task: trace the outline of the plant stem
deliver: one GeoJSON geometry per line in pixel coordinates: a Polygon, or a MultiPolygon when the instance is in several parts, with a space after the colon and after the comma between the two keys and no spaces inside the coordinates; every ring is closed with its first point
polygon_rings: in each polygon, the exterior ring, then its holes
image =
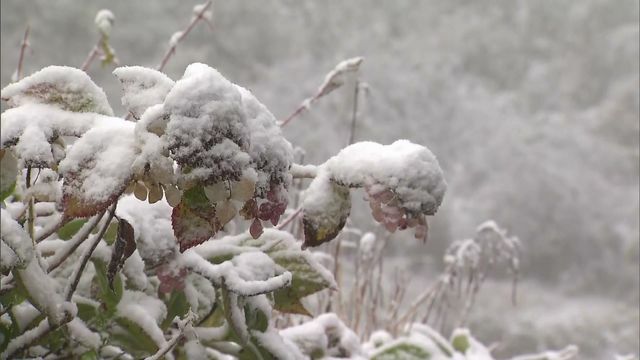
{"type": "Polygon", "coordinates": [[[112,206],[111,204],[110,212],[108,217],[102,226],[99,232],[95,237],[92,244],[91,244],[86,248],[78,265],[74,271],[71,277],[72,279],[67,288],[65,292],[65,297],[66,301],[71,301],[72,296],[76,289],[80,279],[85,267],[89,260],[93,252],[99,243],[102,239],[107,230],[109,225],[115,214],[117,204],[117,200],[112,206]]]}
{"type": "Polygon", "coordinates": [[[355,131],[358,115],[358,102],[360,85],[360,81],[356,80],[354,92],[354,96],[352,114],[351,124],[349,136],[348,145],[349,145],[353,144],[355,137],[355,131]]]}
{"type": "MultiPolygon", "coordinates": [[[[91,232],[98,224],[107,210],[105,210],[93,217],[90,222],[87,223],[66,243],[67,245],[60,249],[60,253],[65,252],[61,255],[58,255],[58,251],[48,259],[49,263],[46,271],[51,272],[64,262],[77,248],[80,245],[87,239],[91,232]]],[[[110,222],[106,226],[108,229],[110,222]]]]}
{"type": "Polygon", "coordinates": [[[170,47],[165,54],[160,64],[157,69],[158,71],[162,71],[168,62],[171,57],[176,53],[176,48],[178,43],[184,39],[191,31],[200,20],[206,20],[203,15],[212,4],[212,0],[209,0],[196,15],[191,21],[187,27],[181,33],[174,43],[172,43],[170,47]]]}
{"type": "Polygon", "coordinates": [[[92,63],[99,54],[100,52],[99,46],[100,44],[100,39],[98,42],[92,49],[89,53],[81,66],[81,70],[85,71],[86,72],[92,63]]]}
{"type": "Polygon", "coordinates": [[[184,335],[184,329],[190,324],[191,324],[195,317],[195,314],[190,311],[186,318],[180,321],[178,325],[178,334],[174,335],[170,340],[153,355],[145,359],[148,360],[158,360],[162,358],[166,354],[170,352],[177,343],[184,335]]]}
{"type": "Polygon", "coordinates": [[[24,60],[26,49],[29,45],[28,43],[28,39],[30,31],[30,27],[31,26],[27,25],[24,35],[22,43],[20,49],[19,58],[17,67],[17,71],[16,75],[18,80],[22,79],[23,75],[23,68],[24,60]]]}

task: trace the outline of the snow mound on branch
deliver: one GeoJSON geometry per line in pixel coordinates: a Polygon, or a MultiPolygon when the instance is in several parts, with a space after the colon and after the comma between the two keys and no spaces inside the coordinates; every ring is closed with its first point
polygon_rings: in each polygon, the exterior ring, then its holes
{"type": "Polygon", "coordinates": [[[249,152],[258,172],[258,180],[256,184],[259,195],[262,195],[269,190],[269,183],[274,183],[279,184],[283,183],[288,185],[291,181],[291,177],[288,171],[290,166],[293,161],[293,148],[289,141],[284,138],[274,116],[263,104],[259,102],[251,92],[244,88],[237,86],[242,98],[242,103],[246,114],[249,127],[251,131],[250,136],[250,147],[249,152]]]}
{"type": "Polygon", "coordinates": [[[124,93],[121,100],[123,105],[133,114],[136,119],[139,119],[146,109],[153,105],[161,104],[175,83],[174,81],[164,74],[158,71],[148,68],[140,66],[126,66],[115,69],[113,73],[122,84],[124,93]]]}
{"type": "Polygon", "coordinates": [[[104,201],[120,192],[131,176],[131,165],[135,159],[137,151],[133,133],[134,123],[115,118],[113,122],[105,123],[90,130],[70,148],[65,159],[60,162],[60,171],[71,184],[65,187],[65,191],[72,191],[79,192],[79,196],[96,201],[104,201]],[[83,176],[81,184],[73,184],[73,176],[68,175],[81,172],[82,170],[87,176],[83,176]]]}
{"type": "Polygon", "coordinates": [[[274,117],[249,91],[228,81],[216,70],[204,64],[195,63],[188,66],[182,78],[177,81],[166,97],[162,111],[169,117],[163,137],[172,158],[181,166],[183,181],[202,181],[206,184],[213,184],[225,180],[238,181],[246,173],[247,167],[255,168],[258,174],[256,189],[257,195],[263,196],[275,185],[283,184],[287,187],[291,179],[288,170],[293,159],[291,144],[283,137],[274,117]]]}
{"type": "Polygon", "coordinates": [[[40,104],[26,104],[19,107],[6,110],[1,116],[0,148],[17,145],[16,152],[24,162],[43,166],[50,166],[54,159],[51,148],[50,142],[59,136],[80,136],[99,123],[107,123],[121,120],[117,118],[91,113],[81,113],[62,110],[52,105],[40,104]]]}
{"type": "Polygon", "coordinates": [[[221,75],[218,71],[203,64],[197,63],[188,66],[182,79],[178,80],[167,96],[164,104],[165,111],[170,115],[165,134],[171,155],[188,173],[183,175],[189,180],[198,180],[213,183],[223,180],[239,180],[243,169],[249,165],[250,157],[247,153],[249,138],[249,133],[240,93],[235,86],[221,75]]]}
{"type": "Polygon", "coordinates": [[[436,212],[443,199],[446,188],[446,184],[442,170],[434,154],[426,147],[412,143],[407,140],[399,140],[389,145],[383,145],[372,142],[361,142],[353,144],[343,149],[335,156],[327,161],[324,166],[330,173],[333,181],[347,186],[366,187],[381,185],[394,191],[402,207],[408,212],[432,215],[436,212]]]}
{"type": "Polygon", "coordinates": [[[77,112],[95,112],[112,117],[113,113],[103,90],[95,84],[85,72],[75,68],[64,66],[49,66],[15,83],[11,84],[2,89],[1,98],[8,101],[11,108],[31,103],[58,104],[62,109],[77,112]]]}

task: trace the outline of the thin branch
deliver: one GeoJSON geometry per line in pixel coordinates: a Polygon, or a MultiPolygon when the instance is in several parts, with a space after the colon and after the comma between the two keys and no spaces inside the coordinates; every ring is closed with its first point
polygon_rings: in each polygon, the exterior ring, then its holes
{"type": "Polygon", "coordinates": [[[83,272],[85,267],[89,260],[93,252],[99,243],[102,239],[108,228],[115,214],[117,204],[117,200],[110,208],[110,212],[108,217],[102,226],[99,232],[95,237],[92,244],[91,244],[86,248],[78,265],[75,269],[71,277],[71,281],[68,286],[65,292],[65,298],[67,301],[71,301],[72,296],[76,289],[78,285],[81,276],[83,272]]]}
{"type": "Polygon", "coordinates": [[[162,71],[170,59],[176,52],[176,48],[178,43],[182,41],[191,31],[200,20],[205,21],[211,29],[211,25],[208,21],[204,15],[208,9],[212,4],[212,0],[209,0],[195,15],[195,16],[184,30],[180,32],[180,35],[174,40],[170,41],[170,46],[157,69],[158,71],[162,71]]]}
{"type": "Polygon", "coordinates": [[[302,207],[299,207],[297,210],[279,224],[276,227],[276,229],[280,230],[287,226],[290,223],[302,212],[302,207]]]}
{"type": "Polygon", "coordinates": [[[92,49],[89,53],[86,58],[83,62],[80,69],[86,72],[92,63],[99,54],[100,54],[100,50],[99,45],[100,47],[101,40],[98,41],[98,42],[92,49]]]}
{"type": "Polygon", "coordinates": [[[11,356],[29,347],[34,343],[51,332],[56,330],[73,319],[74,318],[67,313],[60,323],[55,326],[52,326],[47,318],[43,319],[36,327],[25,332],[11,340],[6,349],[0,356],[4,359],[12,358],[11,356]]]}
{"type": "Polygon", "coordinates": [[[58,215],[58,221],[52,221],[49,226],[42,228],[40,232],[36,234],[35,240],[37,244],[44,240],[51,235],[56,232],[71,220],[71,219],[65,217],[61,215],[58,215]]]}
{"type": "Polygon", "coordinates": [[[189,311],[188,315],[182,320],[178,321],[178,333],[175,335],[160,348],[155,354],[151,356],[146,358],[146,360],[157,360],[163,358],[163,356],[170,352],[173,348],[184,335],[184,329],[191,324],[195,317],[195,313],[189,311]]]}
{"type": "Polygon", "coordinates": [[[360,81],[357,79],[355,83],[354,96],[352,114],[351,125],[349,135],[348,145],[353,144],[355,137],[355,130],[358,117],[358,102],[360,86],[360,81]]]}
{"type": "Polygon", "coordinates": [[[17,72],[16,70],[17,80],[18,80],[22,79],[23,75],[23,70],[25,54],[26,50],[29,46],[28,39],[30,31],[30,25],[27,25],[21,45],[20,49],[19,58],[17,66],[17,72]]]}
{"type": "MultiPolygon", "coordinates": [[[[98,224],[107,210],[105,210],[93,217],[90,222],[86,223],[70,240],[65,243],[66,246],[56,253],[50,258],[48,258],[49,262],[46,272],[51,272],[63,263],[89,236],[93,230],[98,224]]],[[[110,222],[106,226],[108,229],[110,222]]]]}
{"type": "Polygon", "coordinates": [[[316,178],[318,170],[318,166],[312,165],[308,165],[292,164],[290,171],[293,178],[316,178]]]}

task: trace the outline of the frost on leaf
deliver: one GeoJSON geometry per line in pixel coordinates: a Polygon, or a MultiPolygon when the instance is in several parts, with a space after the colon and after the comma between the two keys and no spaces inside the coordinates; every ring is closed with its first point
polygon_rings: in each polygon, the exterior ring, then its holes
{"type": "Polygon", "coordinates": [[[92,112],[112,116],[113,112],[103,90],[95,84],[85,72],[75,68],[63,66],[49,66],[15,83],[6,86],[1,92],[1,98],[9,103],[12,108],[27,104],[39,103],[52,105],[60,109],[75,112],[92,112]]]}
{"type": "Polygon", "coordinates": [[[91,216],[107,208],[124,191],[132,176],[131,167],[136,155],[136,148],[133,133],[133,123],[115,119],[112,123],[97,127],[89,131],[72,146],[66,157],[60,164],[60,172],[64,176],[63,195],[64,215],[70,218],[91,216]]]}
{"type": "Polygon", "coordinates": [[[25,166],[46,167],[51,167],[64,156],[64,149],[60,140],[60,136],[80,136],[98,124],[110,123],[119,119],[94,113],[76,113],[63,110],[50,105],[38,104],[28,104],[7,110],[1,114],[0,149],[15,146],[15,152],[25,166]]]}
{"type": "Polygon", "coordinates": [[[330,175],[332,181],[348,187],[364,187],[368,198],[374,219],[382,224],[391,232],[397,229],[415,228],[416,237],[426,239],[427,225],[425,215],[434,215],[442,202],[446,189],[446,184],[442,171],[435,156],[425,147],[412,143],[407,140],[399,140],[389,145],[383,145],[371,142],[361,142],[348,146],[322,166],[330,175]]]}
{"type": "Polygon", "coordinates": [[[140,66],[128,66],[115,69],[113,73],[121,83],[123,88],[122,105],[138,120],[149,106],[163,103],[166,96],[174,85],[174,81],[164,74],[158,71],[148,68],[140,66]]]}
{"type": "Polygon", "coordinates": [[[280,312],[310,315],[309,312],[305,309],[300,300],[305,297],[328,288],[336,288],[336,284],[331,272],[319,263],[309,251],[302,250],[297,242],[290,233],[274,229],[265,229],[264,234],[260,239],[247,241],[245,245],[259,246],[259,248],[272,258],[275,263],[292,274],[292,280],[289,286],[274,291],[274,308],[280,312]]]}
{"type": "Polygon", "coordinates": [[[303,247],[317,246],[336,237],[345,224],[350,212],[351,204],[350,196],[348,188],[331,181],[327,173],[321,172],[311,183],[304,194],[303,207],[303,222],[305,239],[303,247]]]}
{"type": "Polygon", "coordinates": [[[180,165],[182,180],[188,183],[193,181],[213,183],[225,180],[238,180],[251,160],[247,152],[249,144],[249,134],[240,94],[235,85],[230,82],[214,69],[202,64],[195,63],[188,66],[182,79],[178,80],[167,96],[163,108],[169,116],[165,137],[171,156],[180,165]]]}

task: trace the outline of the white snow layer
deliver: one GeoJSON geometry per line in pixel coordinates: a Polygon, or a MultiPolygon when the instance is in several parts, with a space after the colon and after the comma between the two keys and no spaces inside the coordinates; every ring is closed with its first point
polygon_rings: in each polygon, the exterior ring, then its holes
{"type": "Polygon", "coordinates": [[[122,105],[126,108],[133,114],[136,119],[139,119],[146,109],[150,106],[163,103],[166,96],[174,85],[174,81],[164,74],[158,71],[148,68],[140,66],[126,66],[117,68],[112,72],[121,83],[123,87],[122,105]]]}
{"type": "Polygon", "coordinates": [[[95,84],[85,72],[75,68],[64,66],[49,66],[15,83],[11,84],[2,89],[0,96],[9,103],[12,108],[31,103],[51,104],[65,110],[77,112],[93,112],[105,115],[112,116],[113,112],[103,90],[95,84]]]}
{"type": "Polygon", "coordinates": [[[446,184],[443,173],[435,156],[430,150],[423,146],[412,143],[407,140],[399,140],[389,145],[383,145],[372,142],[361,142],[353,144],[341,150],[338,154],[327,161],[323,166],[330,174],[332,179],[338,183],[350,186],[365,186],[382,185],[394,191],[401,203],[402,207],[411,212],[430,215],[434,214],[441,203],[446,189],[446,184]]]}

